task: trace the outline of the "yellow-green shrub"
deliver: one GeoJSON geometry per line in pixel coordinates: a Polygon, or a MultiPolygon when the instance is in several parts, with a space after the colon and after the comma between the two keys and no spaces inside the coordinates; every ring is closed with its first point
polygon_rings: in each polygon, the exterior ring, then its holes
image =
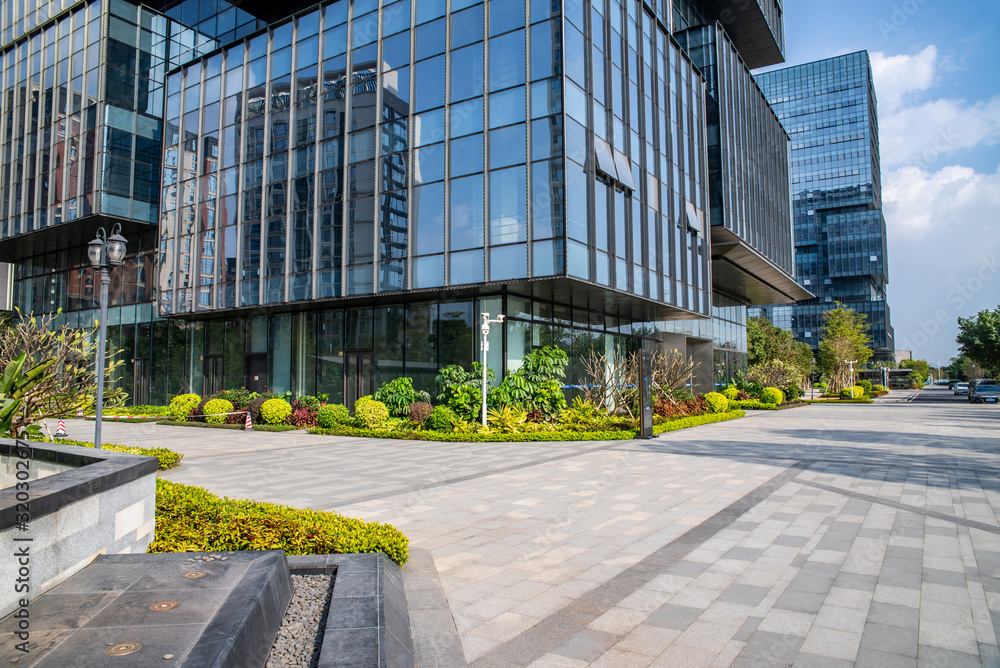
{"type": "MultiPolygon", "coordinates": [[[[126,453],[156,457],[159,461],[159,470],[166,470],[178,466],[184,455],[175,451],[162,447],[143,448],[143,447],[104,443],[102,449],[126,453]]],[[[53,438],[54,443],[84,447],[95,448],[92,442],[53,438]]]]}
{"type": "Polygon", "coordinates": [[[370,429],[378,429],[382,427],[387,423],[389,416],[388,409],[384,403],[375,399],[369,395],[358,399],[355,404],[355,418],[362,427],[370,429]]]}
{"type": "Polygon", "coordinates": [[[297,508],[271,503],[221,498],[203,488],[157,479],[155,539],[148,552],[222,551],[282,549],[290,555],[340,553],[383,553],[400,566],[408,560],[408,540],[395,526],[346,517],[332,512],[297,508]]]}
{"type": "Polygon", "coordinates": [[[227,416],[222,414],[232,412],[234,407],[230,401],[223,399],[212,399],[207,402],[204,407],[204,422],[220,424],[225,423],[227,416]]]}
{"type": "Polygon", "coordinates": [[[770,404],[779,405],[784,402],[784,393],[779,388],[773,387],[766,387],[761,392],[761,401],[766,404],[770,404]]]}
{"type": "Polygon", "coordinates": [[[729,400],[726,395],[716,392],[708,392],[704,397],[712,413],[722,413],[728,411],[729,400]]]}
{"type": "Polygon", "coordinates": [[[261,417],[264,422],[272,425],[281,424],[292,412],[291,405],[283,399],[278,398],[274,398],[265,402],[261,407],[261,417]]]}
{"type": "Polygon", "coordinates": [[[739,396],[739,390],[734,386],[727,386],[722,392],[726,399],[730,401],[738,400],[739,396]]]}
{"type": "Polygon", "coordinates": [[[186,420],[194,408],[200,403],[201,398],[198,394],[184,394],[176,396],[169,404],[168,411],[171,416],[178,420],[186,420]]]}

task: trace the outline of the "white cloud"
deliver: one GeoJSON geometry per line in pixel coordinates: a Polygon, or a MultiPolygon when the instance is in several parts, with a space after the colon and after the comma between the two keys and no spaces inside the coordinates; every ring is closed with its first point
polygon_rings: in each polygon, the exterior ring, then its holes
{"type": "Polygon", "coordinates": [[[932,172],[918,167],[905,167],[883,174],[883,202],[888,231],[889,279],[889,296],[897,349],[912,349],[915,356],[932,361],[945,361],[956,354],[957,319],[987,308],[995,308],[1000,290],[1000,166],[994,173],[979,173],[968,167],[953,165],[932,172]]]}
{"type": "Polygon", "coordinates": [[[909,97],[916,93],[927,90],[934,81],[937,69],[937,48],[933,45],[929,45],[915,55],[904,55],[887,56],[880,52],[872,53],[870,57],[880,111],[889,112],[896,110],[909,97]]]}
{"type": "Polygon", "coordinates": [[[970,103],[961,99],[925,99],[937,80],[942,64],[936,47],[931,44],[913,56],[904,54],[889,56],[879,52],[871,54],[872,68],[879,105],[879,122],[882,164],[884,168],[908,165],[930,166],[940,156],[981,145],[992,145],[1000,141],[1000,94],[989,100],[970,103]]]}
{"type": "Polygon", "coordinates": [[[981,239],[985,231],[987,237],[997,237],[997,213],[1000,209],[1000,167],[992,174],[981,174],[968,167],[952,165],[931,173],[919,167],[904,167],[883,175],[883,205],[890,239],[904,238],[910,240],[924,236],[931,229],[948,229],[954,233],[956,244],[967,247],[974,246],[973,240],[981,239]]]}

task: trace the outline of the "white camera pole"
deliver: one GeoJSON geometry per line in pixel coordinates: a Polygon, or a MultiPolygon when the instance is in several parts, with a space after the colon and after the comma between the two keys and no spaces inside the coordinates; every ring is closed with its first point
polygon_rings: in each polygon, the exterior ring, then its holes
{"type": "Polygon", "coordinates": [[[486,428],[487,420],[487,353],[489,349],[489,344],[488,337],[490,329],[490,324],[502,324],[505,319],[505,315],[501,314],[491,321],[489,313],[481,313],[483,320],[481,327],[482,338],[481,342],[482,364],[482,426],[486,428]]]}

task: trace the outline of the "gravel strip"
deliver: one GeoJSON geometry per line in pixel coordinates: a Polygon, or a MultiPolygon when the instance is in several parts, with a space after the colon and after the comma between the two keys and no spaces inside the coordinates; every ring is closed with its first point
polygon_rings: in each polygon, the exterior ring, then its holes
{"type": "Polygon", "coordinates": [[[291,577],[293,585],[293,595],[266,664],[266,668],[315,668],[318,664],[323,636],[323,630],[329,609],[333,579],[331,575],[293,575],[291,577]]]}

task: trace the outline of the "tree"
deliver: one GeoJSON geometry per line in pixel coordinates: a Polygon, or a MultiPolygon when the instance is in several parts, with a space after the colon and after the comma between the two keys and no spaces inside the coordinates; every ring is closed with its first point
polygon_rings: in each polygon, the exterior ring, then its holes
{"type": "Polygon", "coordinates": [[[899,364],[900,368],[913,370],[909,377],[920,385],[925,384],[931,372],[929,363],[925,360],[909,359],[904,359],[899,364]]]}
{"type": "Polygon", "coordinates": [[[974,317],[968,318],[958,318],[959,332],[957,339],[962,355],[981,367],[989,377],[995,377],[1000,374],[1000,305],[994,311],[987,310],[981,311],[974,317]]]}
{"type": "MultiPolygon", "coordinates": [[[[59,313],[36,317],[31,317],[19,312],[9,327],[0,333],[0,367],[5,368],[23,356],[23,368],[34,369],[43,364],[50,364],[44,377],[24,388],[20,398],[21,402],[12,420],[12,428],[23,430],[46,419],[75,413],[79,409],[89,408],[94,402],[97,387],[96,382],[97,328],[76,330],[64,325],[56,326],[54,322],[59,313]]],[[[105,378],[106,382],[114,378],[124,361],[114,359],[116,351],[108,351],[105,378]]],[[[115,389],[105,393],[106,406],[122,405],[127,395],[122,389],[115,389]]]]}
{"type": "Polygon", "coordinates": [[[852,365],[854,369],[862,368],[872,356],[873,352],[870,347],[869,327],[865,321],[867,317],[837,302],[834,308],[823,313],[823,323],[822,338],[819,345],[820,351],[819,359],[821,368],[829,380],[829,391],[838,392],[851,384],[853,380],[850,376],[852,365]]]}
{"type": "Polygon", "coordinates": [[[747,320],[748,364],[750,368],[776,361],[781,361],[795,366],[802,375],[808,375],[811,369],[813,358],[812,348],[808,344],[795,340],[791,332],[777,327],[765,318],[761,317],[754,317],[747,320]]]}

